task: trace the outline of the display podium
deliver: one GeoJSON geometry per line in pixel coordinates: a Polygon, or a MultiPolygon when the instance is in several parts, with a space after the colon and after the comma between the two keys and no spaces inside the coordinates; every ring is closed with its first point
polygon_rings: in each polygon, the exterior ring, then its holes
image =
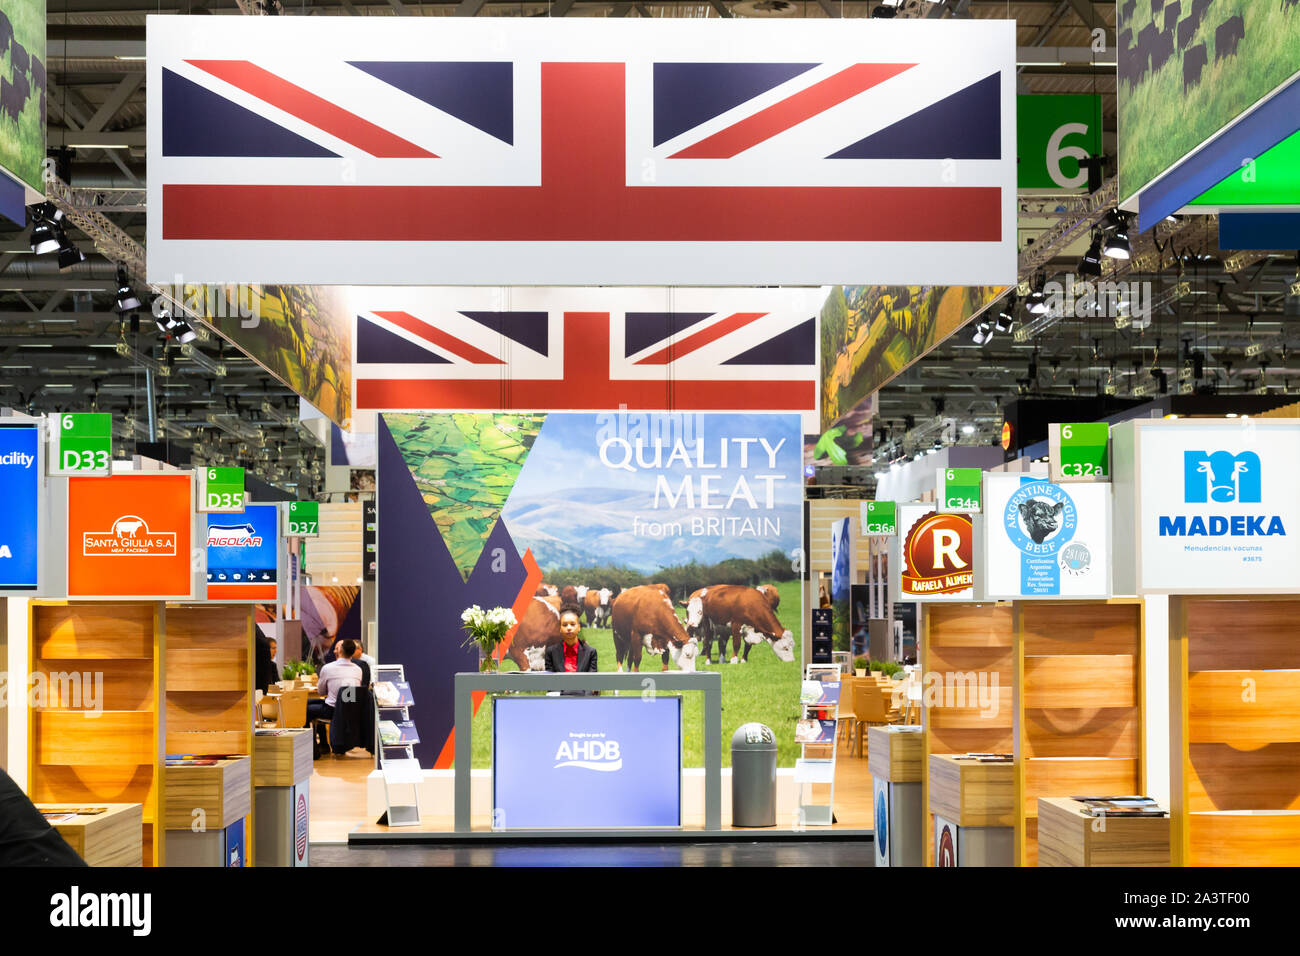
{"type": "Polygon", "coordinates": [[[1039,798],[1037,802],[1037,865],[1041,867],[1089,867],[1094,866],[1161,867],[1170,865],[1170,817],[1102,817],[1089,814],[1083,804],[1068,798],[1039,798]]]}
{"type": "MultiPolygon", "coordinates": [[[[143,806],[137,803],[115,804],[101,804],[93,809],[103,809],[103,813],[77,813],[68,820],[54,819],[48,822],[90,867],[141,867],[142,860],[143,806]]],[[[47,814],[88,809],[82,804],[40,803],[36,805],[38,810],[47,814]]]]}
{"type": "Polygon", "coordinates": [[[921,866],[924,846],[924,818],[922,796],[922,727],[917,724],[868,727],[868,765],[872,778],[875,827],[876,866],[888,867],[921,866]]]}
{"type": "Polygon", "coordinates": [[[309,866],[309,783],[313,767],[313,744],[311,728],[296,728],[256,734],[254,738],[254,773],[255,835],[259,866],[309,866]]]}
{"type": "Polygon", "coordinates": [[[934,817],[935,866],[1014,866],[1015,782],[1015,766],[1013,762],[984,762],[978,759],[944,754],[932,754],[929,759],[929,811],[934,817]]]}
{"type": "Polygon", "coordinates": [[[248,860],[245,820],[252,810],[251,759],[246,756],[213,761],[210,765],[197,764],[165,767],[166,783],[164,821],[168,842],[168,866],[247,866],[248,860]]]}

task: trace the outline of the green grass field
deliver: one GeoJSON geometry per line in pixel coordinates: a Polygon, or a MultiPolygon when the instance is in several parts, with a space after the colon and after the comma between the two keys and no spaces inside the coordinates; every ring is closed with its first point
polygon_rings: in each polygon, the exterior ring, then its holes
{"type": "MultiPolygon", "coordinates": [[[[1177,50],[1156,75],[1148,73],[1135,91],[1130,91],[1127,80],[1119,81],[1119,149],[1120,197],[1132,195],[1300,69],[1300,7],[1281,9],[1277,0],[1213,0],[1187,48],[1206,43],[1207,59],[1199,84],[1183,92],[1182,51],[1177,50]],[[1243,17],[1244,35],[1235,55],[1215,63],[1215,28],[1237,13],[1243,17]]],[[[1137,37],[1138,31],[1152,22],[1149,4],[1141,0],[1132,21],[1121,25],[1137,37]]],[[[1191,4],[1184,3],[1184,20],[1191,4]]],[[[1162,15],[1156,27],[1164,26],[1162,15]]]]}
{"type": "MultiPolygon", "coordinates": [[[[794,729],[799,710],[801,643],[799,580],[776,583],[781,598],[777,616],[795,634],[795,661],[780,662],[766,643],[754,647],[746,664],[705,664],[697,658],[697,670],[714,670],[722,674],[722,766],[730,766],[729,748],[731,735],[743,723],[756,720],[772,728],[778,742],[778,767],[792,767],[799,749],[794,740],[794,729]]],[[[703,695],[697,692],[683,694],[683,767],[703,766],[703,695]]],[[[473,722],[473,768],[488,768],[491,764],[491,701],[485,700],[473,722]]],[[[583,628],[582,639],[597,649],[599,672],[617,671],[611,629],[583,628]]],[[[652,677],[662,670],[659,658],[646,656],[642,658],[642,673],[652,677]]],[[[516,670],[512,661],[503,661],[501,670],[516,670]]],[[[684,618],[685,609],[678,608],[678,616],[684,618]]]]}
{"type": "MultiPolygon", "coordinates": [[[[43,193],[41,183],[41,166],[45,150],[45,117],[41,115],[39,92],[34,87],[16,124],[7,113],[0,112],[0,164],[43,193]]],[[[3,9],[14,30],[14,37],[28,52],[44,61],[45,55],[45,3],[32,0],[5,0],[3,9]]],[[[0,76],[12,80],[11,50],[7,50],[0,57],[0,76]]]]}

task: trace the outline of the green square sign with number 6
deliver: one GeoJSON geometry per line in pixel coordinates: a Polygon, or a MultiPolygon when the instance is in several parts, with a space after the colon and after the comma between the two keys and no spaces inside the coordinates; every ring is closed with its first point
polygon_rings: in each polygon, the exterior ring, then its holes
{"type": "Polygon", "coordinates": [[[1106,422],[1095,423],[1052,423],[1049,428],[1049,456],[1051,481],[1058,483],[1063,482],[1110,481],[1110,426],[1106,422]]]}
{"type": "Polygon", "coordinates": [[[1024,95],[1017,97],[1018,188],[1028,190],[1071,190],[1085,188],[1087,181],[1087,173],[1079,161],[1101,153],[1101,120],[1100,97],[1089,95],[1024,95]]]}
{"type": "Polygon", "coordinates": [[[61,413],[48,415],[49,435],[48,474],[52,476],[111,476],[112,439],[111,434],[111,415],[107,413],[61,413]]]}
{"type": "Polygon", "coordinates": [[[299,501],[289,503],[289,516],[286,535],[296,537],[319,536],[319,502],[311,502],[299,501]]]}
{"type": "Polygon", "coordinates": [[[977,513],[981,511],[982,477],[982,469],[966,467],[937,468],[936,492],[937,510],[942,513],[977,513]]]}
{"type": "Polygon", "coordinates": [[[245,509],[245,470],[241,467],[206,467],[199,470],[199,512],[235,512],[242,513],[245,509]]]}

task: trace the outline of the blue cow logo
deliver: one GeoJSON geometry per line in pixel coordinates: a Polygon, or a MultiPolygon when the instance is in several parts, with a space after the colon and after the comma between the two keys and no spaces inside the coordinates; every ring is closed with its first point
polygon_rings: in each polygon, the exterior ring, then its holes
{"type": "Polygon", "coordinates": [[[1210,453],[1203,451],[1184,451],[1185,501],[1189,503],[1219,502],[1257,503],[1262,501],[1261,464],[1258,454],[1248,451],[1235,454],[1221,450],[1210,453]]]}

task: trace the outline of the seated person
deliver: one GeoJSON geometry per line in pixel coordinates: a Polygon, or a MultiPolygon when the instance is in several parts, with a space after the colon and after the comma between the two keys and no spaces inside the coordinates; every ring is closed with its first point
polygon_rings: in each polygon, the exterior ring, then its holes
{"type": "MultiPolygon", "coordinates": [[[[317,690],[321,698],[307,701],[307,717],[308,725],[316,718],[328,720],[333,717],[340,692],[349,687],[357,688],[362,685],[363,673],[361,668],[349,659],[355,651],[355,643],[349,639],[340,642],[340,658],[323,666],[318,675],[317,690]]],[[[321,747],[325,746],[327,739],[326,732],[322,725],[318,730],[321,747]]]]}
{"type": "Polygon", "coordinates": [[[271,657],[270,674],[270,679],[272,683],[278,683],[281,679],[277,663],[275,659],[277,654],[277,642],[275,638],[269,638],[269,649],[271,657]]]}
{"type": "Polygon", "coordinates": [[[547,645],[545,651],[546,671],[560,673],[597,672],[597,650],[582,640],[580,635],[581,625],[580,610],[576,604],[569,603],[562,606],[560,613],[560,628],[563,641],[547,645]]]}
{"type": "Polygon", "coordinates": [[[362,682],[360,686],[368,689],[371,684],[373,670],[372,659],[363,653],[363,649],[360,642],[355,642],[355,649],[351,658],[352,662],[359,666],[362,672],[362,682]]]}
{"type": "Polygon", "coordinates": [[[353,660],[364,660],[369,666],[372,673],[373,673],[378,664],[374,657],[365,652],[364,644],[359,638],[355,640],[357,646],[358,657],[353,660]]]}
{"type": "Polygon", "coordinates": [[[273,655],[270,645],[272,643],[259,634],[256,639],[255,654],[255,688],[265,694],[271,684],[278,679],[278,674],[275,669],[273,655]]]}

